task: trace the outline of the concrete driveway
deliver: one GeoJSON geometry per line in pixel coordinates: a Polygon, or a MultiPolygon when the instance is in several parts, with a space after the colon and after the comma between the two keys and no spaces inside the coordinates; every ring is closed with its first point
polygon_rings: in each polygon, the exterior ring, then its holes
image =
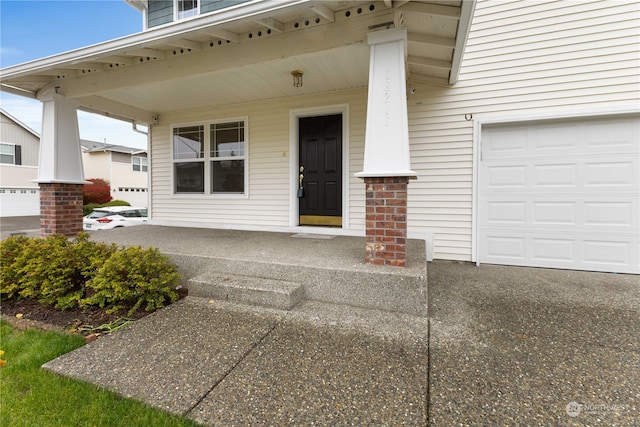
{"type": "Polygon", "coordinates": [[[429,263],[430,339],[429,423],[435,426],[456,425],[576,425],[640,426],[640,276],[484,265],[479,267],[468,264],[448,262],[429,263]]]}
{"type": "Polygon", "coordinates": [[[29,236],[40,237],[40,216],[20,216],[18,217],[0,217],[0,240],[8,237],[14,234],[24,234],[29,236]]]}

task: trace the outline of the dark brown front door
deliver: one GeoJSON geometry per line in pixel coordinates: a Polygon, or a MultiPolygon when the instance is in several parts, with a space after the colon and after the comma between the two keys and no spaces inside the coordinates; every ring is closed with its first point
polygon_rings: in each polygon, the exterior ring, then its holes
{"type": "Polygon", "coordinates": [[[342,226],[342,114],[337,115],[303,118],[299,118],[299,161],[303,176],[302,185],[304,194],[299,199],[299,225],[342,226]]]}

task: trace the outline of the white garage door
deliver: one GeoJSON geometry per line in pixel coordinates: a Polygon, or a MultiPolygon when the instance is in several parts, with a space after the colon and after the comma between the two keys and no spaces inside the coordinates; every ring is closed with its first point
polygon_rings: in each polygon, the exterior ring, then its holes
{"type": "Polygon", "coordinates": [[[640,116],[630,116],[494,125],[484,125],[482,129],[478,192],[479,262],[487,263],[640,274],[640,116]]]}
{"type": "Polygon", "coordinates": [[[0,188],[0,217],[31,216],[35,216],[40,215],[40,196],[38,188],[0,188]]]}

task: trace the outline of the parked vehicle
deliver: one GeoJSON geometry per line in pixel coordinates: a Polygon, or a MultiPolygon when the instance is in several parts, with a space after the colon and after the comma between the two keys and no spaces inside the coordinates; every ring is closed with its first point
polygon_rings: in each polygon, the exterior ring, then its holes
{"type": "Polygon", "coordinates": [[[96,208],[88,215],[83,218],[83,230],[87,231],[94,230],[106,230],[121,227],[125,227],[138,225],[148,222],[147,208],[143,208],[127,206],[116,206],[110,207],[96,208]]]}

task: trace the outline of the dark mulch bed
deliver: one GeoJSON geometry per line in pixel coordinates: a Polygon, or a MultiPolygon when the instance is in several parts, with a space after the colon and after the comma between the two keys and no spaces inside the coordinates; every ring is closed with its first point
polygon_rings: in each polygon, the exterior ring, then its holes
{"type": "MultiPolygon", "coordinates": [[[[130,315],[125,310],[121,313],[107,314],[103,309],[97,308],[62,310],[39,303],[35,300],[26,299],[1,300],[0,307],[0,313],[4,319],[19,328],[38,327],[42,329],[77,332],[86,335],[93,333],[92,328],[96,328],[102,325],[113,323],[124,318],[137,320],[151,313],[142,310],[130,315]]],[[[178,289],[179,299],[184,298],[187,294],[186,289],[178,289]]]]}

